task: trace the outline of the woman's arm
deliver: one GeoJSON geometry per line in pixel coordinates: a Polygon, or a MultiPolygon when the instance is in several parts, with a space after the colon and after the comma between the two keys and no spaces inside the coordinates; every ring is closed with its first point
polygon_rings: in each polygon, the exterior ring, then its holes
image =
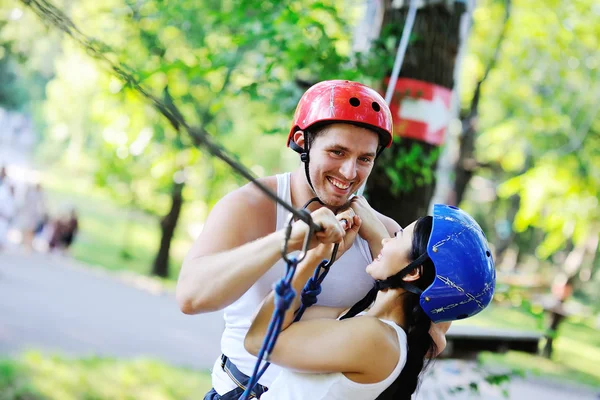
{"type": "MultiPolygon", "coordinates": [[[[301,372],[326,373],[336,372],[360,374],[362,383],[371,383],[383,380],[393,371],[400,357],[400,348],[396,333],[392,328],[375,318],[366,316],[361,316],[340,321],[335,319],[318,319],[302,320],[292,324],[282,331],[270,356],[269,361],[282,367],[301,372]]],[[[258,354],[263,337],[255,342],[247,336],[245,344],[247,351],[254,355],[258,354]]]]}
{"type": "Polygon", "coordinates": [[[361,227],[359,233],[362,238],[368,242],[372,257],[376,259],[382,248],[381,242],[385,238],[393,237],[395,233],[402,229],[399,224],[390,218],[374,210],[368,203],[364,197],[360,196],[354,196],[351,201],[351,207],[360,217],[362,221],[361,227]]]}
{"type": "MultiPolygon", "coordinates": [[[[343,310],[339,308],[315,307],[313,310],[309,309],[301,321],[292,324],[294,311],[301,303],[297,295],[290,309],[286,312],[281,332],[269,360],[281,366],[291,369],[309,372],[345,372],[362,374],[375,382],[388,376],[397,363],[399,355],[399,346],[395,331],[377,319],[369,317],[362,317],[340,321],[336,319],[343,310]]],[[[246,336],[244,348],[252,354],[257,355],[263,342],[274,308],[274,295],[272,292],[264,301],[246,336]]],[[[329,246],[321,245],[308,253],[306,258],[298,267],[291,285],[298,294],[312,275],[317,264],[331,251],[329,246]]],[[[342,251],[350,246],[360,227],[360,218],[355,217],[353,227],[345,237],[346,241],[340,245],[342,251]]]]}
{"type": "MultiPolygon", "coordinates": [[[[292,288],[296,294],[295,298],[285,314],[282,326],[282,331],[286,329],[293,321],[295,312],[300,306],[301,299],[299,295],[304,286],[313,274],[315,269],[322,260],[326,253],[324,250],[330,246],[320,245],[318,247],[308,252],[305,258],[297,267],[292,283],[292,288]]],[[[258,353],[262,344],[275,308],[274,301],[275,295],[273,290],[263,302],[245,338],[245,346],[248,351],[253,354],[258,353]]]]}

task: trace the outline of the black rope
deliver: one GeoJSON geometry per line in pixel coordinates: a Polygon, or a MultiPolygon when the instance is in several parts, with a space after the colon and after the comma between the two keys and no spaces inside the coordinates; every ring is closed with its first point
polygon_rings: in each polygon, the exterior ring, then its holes
{"type": "Polygon", "coordinates": [[[298,219],[303,221],[312,227],[312,231],[321,231],[322,227],[312,221],[310,214],[296,209],[278,196],[267,187],[258,181],[247,168],[237,161],[211,139],[209,134],[203,127],[190,127],[181,113],[174,104],[167,105],[147,90],[129,71],[134,71],[125,64],[113,61],[105,54],[111,51],[110,46],[96,39],[92,39],[86,35],[60,10],[46,0],[21,0],[21,2],[32,9],[39,17],[67,34],[88,51],[91,56],[106,63],[111,68],[112,72],[128,86],[150,101],[155,108],[168,119],[171,125],[177,130],[183,128],[188,132],[196,146],[204,146],[210,153],[223,161],[245,178],[254,184],[271,199],[281,205],[298,219]]]}

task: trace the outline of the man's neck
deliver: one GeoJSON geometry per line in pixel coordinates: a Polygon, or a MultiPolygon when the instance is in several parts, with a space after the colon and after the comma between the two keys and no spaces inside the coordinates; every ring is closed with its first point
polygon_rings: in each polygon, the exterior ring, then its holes
{"type": "MultiPolygon", "coordinates": [[[[302,165],[291,173],[290,184],[291,187],[290,192],[292,205],[297,209],[302,207],[310,200],[316,197],[316,195],[308,183],[305,174],[303,165],[302,165]]],[[[309,211],[313,211],[323,206],[318,201],[314,201],[308,208],[309,211]]]]}

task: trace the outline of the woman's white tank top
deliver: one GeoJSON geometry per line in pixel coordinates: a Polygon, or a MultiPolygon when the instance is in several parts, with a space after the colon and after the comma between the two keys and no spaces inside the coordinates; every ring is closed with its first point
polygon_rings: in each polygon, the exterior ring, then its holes
{"type": "Polygon", "coordinates": [[[380,382],[365,384],[352,381],[341,372],[333,373],[301,373],[283,369],[280,374],[270,386],[268,391],[261,396],[261,400],[374,400],[395,381],[400,374],[406,363],[408,347],[406,334],[400,326],[391,321],[379,319],[383,322],[391,326],[395,329],[400,344],[400,355],[397,363],[391,374],[380,382]]]}
{"type": "MultiPolygon", "coordinates": [[[[257,359],[246,351],[243,344],[245,336],[251,324],[252,319],[260,304],[272,289],[273,284],[284,276],[285,270],[285,262],[281,259],[266,273],[243,295],[235,302],[228,306],[224,310],[225,329],[221,340],[221,350],[237,367],[241,371],[250,377],[257,359]]],[[[334,307],[350,307],[363,297],[372,288],[373,280],[366,272],[365,268],[372,260],[367,242],[358,236],[352,247],[337,260],[322,283],[322,291],[318,298],[318,305],[334,307]]],[[[237,387],[221,368],[221,362],[219,357],[216,361],[212,370],[212,385],[219,394],[223,394],[237,387]]],[[[291,205],[290,183],[291,173],[277,175],[277,195],[291,205]]],[[[282,369],[275,365],[271,365],[258,383],[269,387],[282,369]]],[[[289,218],[290,212],[277,203],[277,220],[276,230],[284,229],[289,218]]]]}

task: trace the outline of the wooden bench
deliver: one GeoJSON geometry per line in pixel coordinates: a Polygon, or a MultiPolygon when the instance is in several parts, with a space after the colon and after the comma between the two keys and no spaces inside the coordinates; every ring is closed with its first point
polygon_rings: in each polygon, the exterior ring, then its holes
{"type": "Polygon", "coordinates": [[[537,332],[522,331],[481,327],[455,324],[451,326],[450,330],[446,334],[447,342],[447,346],[440,356],[442,358],[465,359],[475,359],[478,353],[482,351],[489,351],[498,353],[502,353],[511,350],[537,354],[539,350],[539,342],[543,335],[537,332]]]}

